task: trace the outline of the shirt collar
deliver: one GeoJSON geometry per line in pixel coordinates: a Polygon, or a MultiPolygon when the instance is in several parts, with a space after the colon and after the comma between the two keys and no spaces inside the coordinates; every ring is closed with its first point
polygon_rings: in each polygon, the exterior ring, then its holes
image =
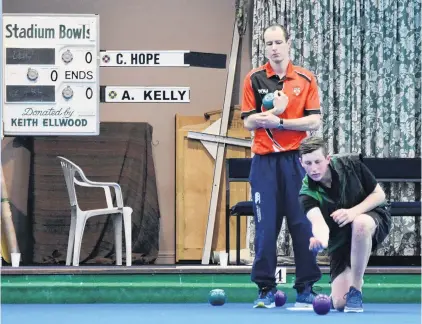
{"type": "MultiPolygon", "coordinates": [[[[321,188],[319,180],[318,182],[313,180],[313,179],[308,176],[308,185],[310,189],[314,191],[318,189],[319,186],[321,188]]],[[[334,182],[338,181],[339,177],[338,173],[337,172],[332,166],[331,162],[330,161],[329,167],[331,171],[332,179],[332,181],[331,186],[332,186],[334,182]]]]}
{"type": "MultiPolygon", "coordinates": [[[[289,61],[287,68],[285,77],[286,79],[290,79],[295,77],[294,69],[293,65],[291,61],[289,61]]],[[[271,78],[272,77],[276,74],[273,69],[269,61],[266,64],[265,62],[265,67],[267,78],[271,78]]]]}

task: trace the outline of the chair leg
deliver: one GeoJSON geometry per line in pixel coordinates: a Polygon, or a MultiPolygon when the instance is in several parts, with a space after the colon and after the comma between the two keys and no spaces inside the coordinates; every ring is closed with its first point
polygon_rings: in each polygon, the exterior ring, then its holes
{"type": "Polygon", "coordinates": [[[71,220],[69,234],[67,251],[66,260],[66,266],[70,266],[72,261],[72,257],[74,245],[75,238],[76,220],[76,211],[74,207],[72,207],[71,212],[71,220]]]}
{"type": "Polygon", "coordinates": [[[228,265],[230,265],[230,213],[227,213],[226,216],[226,252],[228,255],[228,265]]]}
{"type": "Polygon", "coordinates": [[[115,249],[116,261],[116,265],[122,265],[122,233],[123,217],[122,213],[117,215],[113,215],[114,230],[115,240],[115,249]]]}
{"type": "Polygon", "coordinates": [[[131,217],[133,210],[131,207],[124,207],[123,210],[124,228],[125,234],[126,254],[126,266],[131,266],[132,264],[132,222],[131,217]]]}
{"type": "Polygon", "coordinates": [[[240,265],[240,223],[241,219],[239,218],[242,216],[238,215],[237,217],[236,230],[237,235],[236,236],[236,264],[239,265],[240,265]]]}
{"type": "Polygon", "coordinates": [[[73,262],[73,266],[79,266],[79,262],[81,246],[84,229],[86,222],[86,217],[84,216],[77,216],[76,219],[75,238],[74,245],[73,262]]]}

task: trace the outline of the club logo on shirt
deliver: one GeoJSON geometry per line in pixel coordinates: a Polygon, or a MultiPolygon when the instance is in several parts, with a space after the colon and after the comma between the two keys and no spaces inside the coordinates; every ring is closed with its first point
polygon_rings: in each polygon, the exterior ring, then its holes
{"type": "Polygon", "coordinates": [[[295,87],[293,90],[294,93],[297,97],[299,95],[301,91],[300,87],[295,87]]]}

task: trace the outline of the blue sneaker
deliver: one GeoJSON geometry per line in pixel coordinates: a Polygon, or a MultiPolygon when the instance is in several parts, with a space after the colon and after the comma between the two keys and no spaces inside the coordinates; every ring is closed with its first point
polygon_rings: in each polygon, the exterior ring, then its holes
{"type": "Polygon", "coordinates": [[[309,288],[305,288],[305,290],[300,293],[298,291],[298,294],[296,296],[296,300],[295,307],[302,308],[306,308],[313,307],[312,304],[315,298],[316,294],[313,290],[309,288]]]}
{"type": "Polygon", "coordinates": [[[363,308],[362,293],[352,286],[347,294],[345,295],[346,299],[346,304],[344,310],[344,312],[354,312],[359,313],[363,312],[363,308]]]}
{"type": "Polygon", "coordinates": [[[259,293],[258,297],[254,302],[254,308],[274,308],[275,306],[275,294],[277,290],[278,289],[274,288],[270,290],[264,288],[259,291],[259,293]]]}

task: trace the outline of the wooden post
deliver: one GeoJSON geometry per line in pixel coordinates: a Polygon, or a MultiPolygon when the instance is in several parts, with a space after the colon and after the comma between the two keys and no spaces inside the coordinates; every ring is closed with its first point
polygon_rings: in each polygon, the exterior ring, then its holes
{"type": "MultiPolygon", "coordinates": [[[[225,143],[218,143],[216,159],[215,160],[214,175],[210,201],[207,226],[202,259],[202,264],[209,264],[211,252],[212,242],[214,232],[216,212],[219,196],[222,170],[225,153],[225,143]]],[[[235,20],[233,31],[232,45],[227,79],[225,96],[219,134],[226,137],[228,128],[232,95],[235,75],[238,51],[239,47],[240,36],[238,30],[237,23],[235,20]]]]}

